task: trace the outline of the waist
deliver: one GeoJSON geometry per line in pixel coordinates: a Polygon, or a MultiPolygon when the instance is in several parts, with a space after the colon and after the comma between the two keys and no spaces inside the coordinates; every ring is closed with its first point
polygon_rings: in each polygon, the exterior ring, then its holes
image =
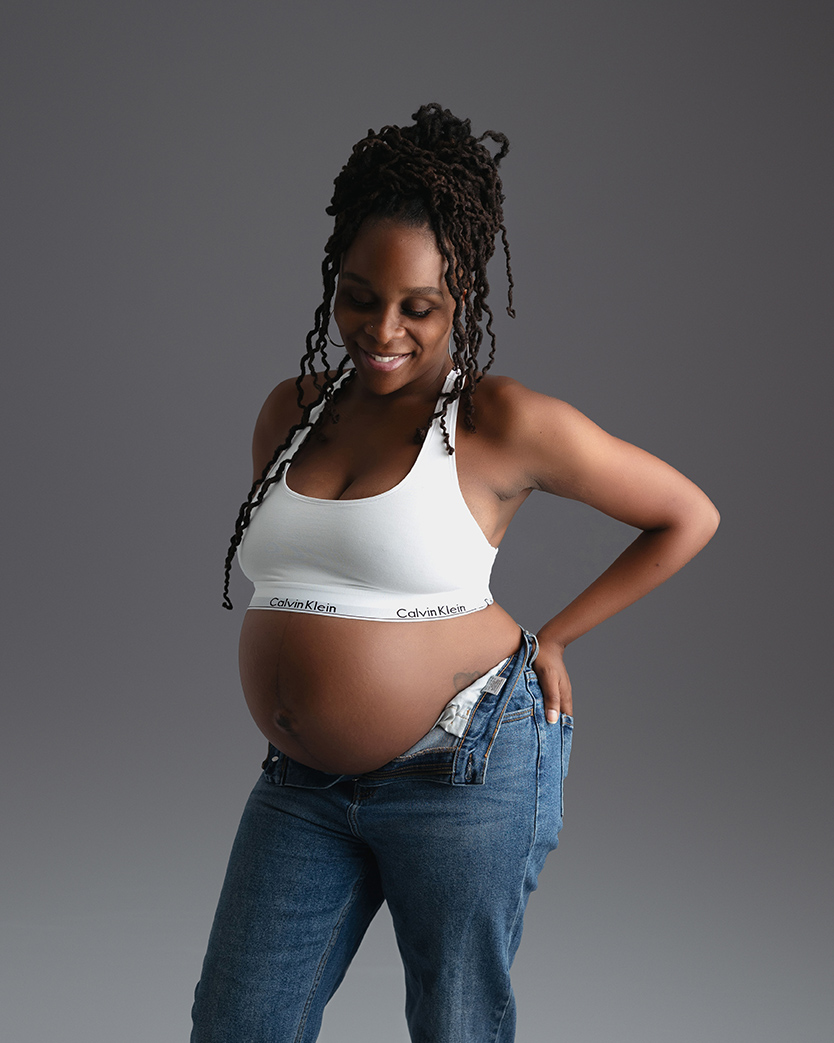
{"type": "Polygon", "coordinates": [[[318,585],[301,585],[262,581],[257,583],[249,608],[310,614],[360,620],[400,622],[414,622],[455,618],[483,610],[494,602],[487,584],[478,588],[456,589],[425,594],[419,594],[370,589],[357,586],[329,587],[318,585]]]}
{"type": "Polygon", "coordinates": [[[508,705],[514,697],[521,699],[512,719],[517,720],[533,715],[533,698],[521,680],[523,676],[533,678],[532,664],[538,648],[535,636],[522,631],[521,646],[515,654],[505,658],[461,692],[449,703],[434,727],[409,747],[377,768],[342,771],[323,770],[293,759],[270,741],[269,754],[263,766],[271,780],[280,784],[313,788],[326,788],[346,777],[361,777],[363,783],[373,786],[411,777],[431,778],[433,782],[446,782],[454,785],[483,784],[489,754],[508,705]],[[459,725],[449,727],[448,712],[454,706],[459,725]]]}
{"type": "Polygon", "coordinates": [[[358,620],[287,611],[247,611],[244,617],[240,645],[241,682],[251,714],[264,735],[292,758],[321,769],[339,772],[371,770],[401,753],[432,728],[451,699],[505,657],[518,651],[520,635],[518,624],[496,603],[484,610],[454,619],[426,620],[421,626],[401,626],[391,622],[358,620]]]}

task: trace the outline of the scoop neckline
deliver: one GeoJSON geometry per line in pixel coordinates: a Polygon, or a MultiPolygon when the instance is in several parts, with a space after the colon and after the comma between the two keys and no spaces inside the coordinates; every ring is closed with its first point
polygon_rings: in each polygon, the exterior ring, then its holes
{"type": "MultiPolygon", "coordinates": [[[[358,504],[370,502],[386,497],[394,493],[404,485],[414,473],[429,443],[436,435],[436,424],[432,421],[427,434],[411,467],[401,480],[389,489],[379,493],[364,497],[345,499],[338,498],[334,499],[310,496],[293,490],[288,484],[287,477],[290,471],[295,453],[303,444],[310,432],[310,427],[300,433],[304,436],[293,449],[293,454],[290,458],[280,480],[283,489],[293,497],[303,501],[325,504],[358,504]]],[[[447,375],[435,404],[435,412],[440,404],[442,398],[450,390],[458,371],[453,368],[447,375]]],[[[342,380],[346,379],[347,373],[343,375],[342,380]]],[[[458,424],[456,415],[454,424],[458,424]]],[[[454,431],[451,436],[454,442],[454,431]]]]}

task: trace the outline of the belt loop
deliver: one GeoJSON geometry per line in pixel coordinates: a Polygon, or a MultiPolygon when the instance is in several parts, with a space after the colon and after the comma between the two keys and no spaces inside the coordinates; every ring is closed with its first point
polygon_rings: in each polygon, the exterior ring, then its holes
{"type": "Polygon", "coordinates": [[[527,667],[531,667],[537,656],[538,655],[539,647],[538,639],[534,634],[524,631],[528,646],[528,656],[527,667]]]}

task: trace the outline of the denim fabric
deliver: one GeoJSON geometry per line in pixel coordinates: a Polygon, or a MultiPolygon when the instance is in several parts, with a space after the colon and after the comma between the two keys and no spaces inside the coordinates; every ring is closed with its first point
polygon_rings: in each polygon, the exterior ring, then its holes
{"type": "Polygon", "coordinates": [[[525,633],[520,651],[486,687],[460,739],[436,726],[408,751],[377,770],[360,776],[332,776],[301,765],[271,747],[261,777],[248,800],[232,852],[194,1004],[192,1043],[309,1043],[317,1038],[324,1007],[340,983],[367,927],[384,899],[388,903],[405,969],[407,1021],[413,1043],[511,1043],[515,1034],[515,1006],[509,971],[521,937],[523,912],[548,852],[556,847],[563,815],[563,782],[568,766],[574,721],[564,714],[557,724],[546,724],[540,688],[532,668],[536,639],[525,633]]]}

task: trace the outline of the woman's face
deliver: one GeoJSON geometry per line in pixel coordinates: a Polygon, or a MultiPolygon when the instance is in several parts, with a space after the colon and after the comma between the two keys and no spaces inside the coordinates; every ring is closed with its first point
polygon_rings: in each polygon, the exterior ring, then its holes
{"type": "Polygon", "coordinates": [[[445,263],[430,227],[412,227],[390,219],[365,221],[342,260],[333,313],[344,343],[355,366],[358,379],[377,395],[402,390],[434,392],[452,367],[448,349],[455,304],[444,281],[445,263]]]}

